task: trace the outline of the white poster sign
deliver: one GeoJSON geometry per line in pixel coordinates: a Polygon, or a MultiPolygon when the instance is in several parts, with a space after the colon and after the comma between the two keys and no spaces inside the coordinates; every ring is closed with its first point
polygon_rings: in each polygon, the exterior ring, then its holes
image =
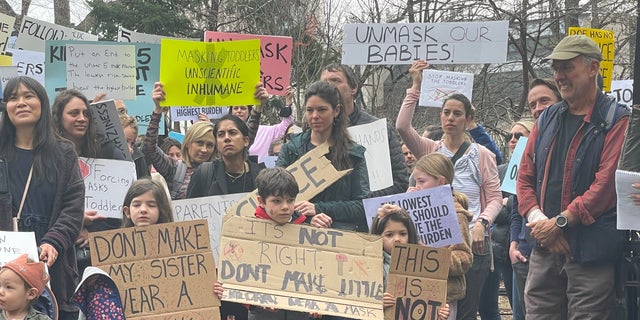
{"type": "Polygon", "coordinates": [[[143,43],[149,43],[160,44],[161,40],[164,36],[142,33],[127,29],[121,26],[118,27],[117,41],[120,42],[143,43]]]}
{"type": "Polygon", "coordinates": [[[39,261],[38,247],[36,243],[35,234],[32,232],[22,232],[0,231],[0,266],[19,257],[21,255],[26,253],[31,260],[35,261],[39,261]]]}
{"type": "Polygon", "coordinates": [[[6,85],[9,80],[13,78],[17,77],[20,75],[17,70],[16,66],[0,66],[0,89],[4,89],[6,85]]]}
{"type": "Polygon", "coordinates": [[[110,218],[122,219],[122,208],[124,199],[127,192],[132,183],[136,180],[136,172],[135,165],[132,161],[118,160],[86,158],[80,157],[78,162],[85,185],[85,210],[95,210],[100,215],[110,218]]]}
{"type": "Polygon", "coordinates": [[[390,156],[389,155],[389,144],[388,140],[386,119],[384,118],[367,124],[349,127],[348,130],[354,141],[366,148],[365,155],[371,192],[389,187],[393,185],[393,180],[390,156]]]}
{"type": "Polygon", "coordinates": [[[77,89],[86,95],[92,97],[105,92],[110,99],[136,99],[136,50],[134,45],[116,45],[98,44],[94,45],[76,44],[66,46],[67,88],[77,89]]]}
{"type": "Polygon", "coordinates": [[[17,19],[13,16],[11,16],[1,13],[0,14],[0,54],[3,54],[11,47],[8,45],[11,34],[14,29],[15,19],[17,19]]]}
{"type": "Polygon", "coordinates": [[[12,53],[12,62],[14,66],[16,66],[19,75],[27,76],[35,79],[44,86],[45,84],[45,54],[42,52],[23,50],[8,49],[7,51],[12,53]]]}
{"type": "Polygon", "coordinates": [[[508,39],[508,21],[483,21],[479,22],[414,23],[372,24],[346,24],[344,28],[344,37],[341,63],[349,65],[353,64],[370,65],[410,64],[416,59],[422,59],[432,64],[462,64],[501,63],[506,62],[508,39]]]}
{"type": "Polygon", "coordinates": [[[196,107],[176,106],[174,107],[170,107],[170,116],[172,121],[197,121],[200,113],[206,114],[209,119],[218,119],[227,114],[229,109],[226,107],[196,107]]]}
{"type": "Polygon", "coordinates": [[[613,80],[611,84],[611,91],[605,93],[613,97],[620,103],[625,104],[629,106],[633,105],[633,80],[613,80]]]}
{"type": "Polygon", "coordinates": [[[423,79],[421,85],[420,97],[418,105],[432,107],[442,107],[444,100],[452,94],[457,93],[465,95],[470,100],[472,99],[473,81],[474,75],[470,73],[443,71],[432,69],[425,69],[423,72],[423,79]]]}
{"type": "Polygon", "coordinates": [[[45,40],[73,40],[98,41],[98,36],[47,22],[38,20],[30,17],[24,17],[23,21],[18,33],[18,36],[14,45],[15,49],[27,50],[43,52],[45,51],[45,40]]]}
{"type": "Polygon", "coordinates": [[[175,222],[196,220],[205,218],[208,222],[210,241],[215,261],[219,261],[219,248],[222,224],[222,218],[225,214],[227,210],[249,193],[232,194],[186,199],[172,201],[173,213],[173,217],[175,222]]]}

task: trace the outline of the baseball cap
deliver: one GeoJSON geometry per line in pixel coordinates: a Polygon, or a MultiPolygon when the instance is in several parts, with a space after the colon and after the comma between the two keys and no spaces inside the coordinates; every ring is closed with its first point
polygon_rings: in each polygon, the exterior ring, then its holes
{"type": "Polygon", "coordinates": [[[595,59],[602,60],[602,53],[596,42],[587,36],[583,35],[571,35],[564,38],[557,44],[550,55],[544,58],[544,60],[569,60],[581,55],[587,56],[595,59]]]}

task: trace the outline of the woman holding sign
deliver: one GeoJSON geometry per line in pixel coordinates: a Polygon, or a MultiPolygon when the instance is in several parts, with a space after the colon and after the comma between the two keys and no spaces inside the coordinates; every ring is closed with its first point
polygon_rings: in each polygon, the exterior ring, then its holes
{"type": "Polygon", "coordinates": [[[363,205],[361,200],[369,195],[369,185],[367,169],[364,154],[365,149],[352,140],[347,130],[347,116],[341,104],[339,91],[332,84],[322,81],[314,82],[305,92],[305,130],[301,133],[292,135],[291,140],[282,146],[276,165],[287,167],[316,147],[325,143],[329,143],[329,153],[325,156],[338,171],[352,169],[352,172],[344,176],[310,200],[296,203],[295,210],[307,216],[313,216],[312,225],[319,227],[327,227],[364,232],[368,231],[363,205]]]}
{"type": "Polygon", "coordinates": [[[436,141],[421,137],[411,125],[414,111],[419,97],[422,80],[422,72],[430,66],[425,60],[415,60],[409,71],[413,80],[412,87],[408,89],[396,122],[396,127],[402,139],[417,158],[433,152],[440,152],[451,158],[454,165],[455,177],[451,185],[458,191],[466,194],[469,200],[469,209],[473,214],[473,220],[469,225],[472,241],[472,248],[474,255],[473,264],[466,276],[467,284],[466,297],[458,303],[458,319],[475,319],[481,291],[492,262],[490,255],[491,246],[486,237],[489,228],[501,210],[502,202],[498,173],[494,154],[483,146],[466,141],[466,128],[468,123],[472,118],[472,106],[468,98],[461,94],[453,94],[445,99],[440,116],[441,124],[444,134],[442,140],[436,141]]]}
{"type": "Polygon", "coordinates": [[[74,146],[54,133],[49,102],[44,86],[32,78],[21,76],[11,79],[5,86],[3,98],[7,105],[7,109],[0,125],[0,158],[4,159],[8,167],[8,182],[12,211],[1,211],[0,224],[2,230],[9,231],[14,230],[34,232],[40,251],[40,260],[46,261],[51,279],[51,287],[58,300],[61,319],[78,319],[78,309],[68,300],[74,292],[78,280],[75,251],[73,247],[81,229],[84,209],[84,185],[80,172],[74,146]],[[14,227],[10,224],[14,217],[14,227]]]}

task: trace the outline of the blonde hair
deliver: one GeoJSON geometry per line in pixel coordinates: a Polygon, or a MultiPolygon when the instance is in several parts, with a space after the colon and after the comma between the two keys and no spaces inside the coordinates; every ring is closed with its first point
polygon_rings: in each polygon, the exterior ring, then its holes
{"type": "MultiPolygon", "coordinates": [[[[426,155],[419,159],[414,166],[414,170],[419,170],[435,178],[443,177],[446,184],[452,184],[454,177],[454,170],[453,165],[450,159],[441,153],[435,152],[426,155]]],[[[466,195],[462,193],[453,190],[453,185],[452,188],[452,194],[455,201],[461,204],[463,208],[468,209],[468,200],[466,195]]]]}
{"type": "Polygon", "coordinates": [[[184,138],[181,149],[183,162],[189,167],[193,167],[188,150],[188,148],[191,144],[193,142],[209,134],[210,134],[214,141],[215,141],[213,134],[213,126],[211,122],[207,121],[202,121],[194,124],[188,129],[184,138]]]}
{"type": "Polygon", "coordinates": [[[522,120],[514,123],[511,128],[512,129],[517,125],[519,125],[525,128],[528,132],[529,133],[531,133],[535,123],[533,121],[527,120],[522,120]]]}

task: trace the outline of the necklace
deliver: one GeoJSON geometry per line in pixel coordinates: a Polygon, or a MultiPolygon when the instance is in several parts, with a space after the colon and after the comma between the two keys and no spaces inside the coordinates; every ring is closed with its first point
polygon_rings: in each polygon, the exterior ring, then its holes
{"type": "Polygon", "coordinates": [[[243,164],[243,169],[242,173],[239,173],[235,175],[225,170],[225,173],[229,179],[231,183],[235,183],[239,178],[244,176],[246,172],[246,166],[247,165],[243,164]]]}

